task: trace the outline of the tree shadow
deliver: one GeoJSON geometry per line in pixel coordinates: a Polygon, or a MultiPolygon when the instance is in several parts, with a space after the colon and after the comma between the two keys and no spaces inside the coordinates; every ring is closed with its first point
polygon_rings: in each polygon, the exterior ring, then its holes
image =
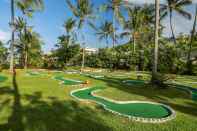
{"type": "MultiPolygon", "coordinates": [[[[25,130],[32,131],[79,131],[77,130],[84,131],[111,131],[112,129],[107,125],[106,125],[104,121],[99,115],[96,111],[84,105],[79,104],[78,102],[72,101],[60,100],[55,97],[53,97],[43,98],[42,92],[35,92],[30,95],[25,94],[21,95],[19,89],[16,78],[16,74],[14,73],[12,81],[13,89],[8,87],[4,87],[0,88],[0,92],[1,90],[7,95],[13,95],[12,111],[6,123],[0,125],[0,131],[27,131],[25,130]],[[21,104],[22,101],[26,101],[25,103],[21,104]]],[[[10,102],[8,99],[5,104],[10,102]]]]}
{"type": "Polygon", "coordinates": [[[42,103],[39,99],[37,104],[36,102],[33,106],[28,106],[24,107],[24,113],[28,123],[26,126],[27,129],[31,129],[32,131],[36,130],[49,131],[79,131],[77,130],[84,131],[111,131],[110,127],[109,127],[103,123],[102,119],[99,118],[96,114],[96,112],[91,109],[87,107],[80,107],[80,106],[77,102],[73,101],[66,101],[52,100],[50,104],[43,102],[42,103]]]}
{"type": "Polygon", "coordinates": [[[6,91],[4,86],[4,88],[0,88],[2,89],[8,93],[12,93],[13,94],[13,98],[12,113],[10,117],[8,119],[8,123],[4,124],[5,125],[0,125],[0,130],[5,131],[24,131],[24,126],[22,120],[23,116],[21,102],[21,98],[18,87],[16,77],[16,73],[13,73],[12,78],[12,83],[13,89],[11,90],[9,90],[9,87],[6,91]]]}

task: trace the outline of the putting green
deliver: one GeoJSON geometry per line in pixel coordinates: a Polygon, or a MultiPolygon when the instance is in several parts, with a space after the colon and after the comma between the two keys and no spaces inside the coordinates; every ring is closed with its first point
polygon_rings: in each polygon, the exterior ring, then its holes
{"type": "Polygon", "coordinates": [[[61,81],[63,81],[61,82],[65,85],[76,85],[81,84],[84,82],[70,79],[66,79],[62,76],[55,76],[54,79],[61,81]]]}
{"type": "Polygon", "coordinates": [[[0,75],[0,82],[4,82],[6,79],[7,81],[7,77],[0,75]]]}
{"type": "Polygon", "coordinates": [[[82,100],[90,100],[95,102],[104,106],[105,109],[117,114],[129,117],[130,118],[132,117],[138,119],[142,118],[142,121],[147,122],[149,122],[154,119],[159,121],[161,122],[163,118],[171,118],[171,116],[173,113],[173,111],[168,107],[164,105],[156,103],[150,102],[133,101],[127,102],[120,102],[112,100],[102,97],[94,95],[94,92],[100,90],[105,89],[102,87],[97,86],[97,87],[90,88],[86,88],[77,90],[71,92],[71,95],[76,98],[82,100]]]}
{"type": "Polygon", "coordinates": [[[129,85],[144,85],[145,82],[142,80],[126,80],[122,82],[126,84],[129,85]]]}
{"type": "Polygon", "coordinates": [[[197,101],[197,89],[195,88],[190,87],[188,86],[176,84],[173,84],[176,88],[187,92],[191,93],[192,100],[197,101]]]}

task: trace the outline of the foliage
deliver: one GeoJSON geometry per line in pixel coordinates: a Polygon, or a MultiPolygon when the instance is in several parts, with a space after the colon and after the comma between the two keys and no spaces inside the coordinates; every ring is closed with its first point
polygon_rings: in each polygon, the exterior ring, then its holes
{"type": "Polygon", "coordinates": [[[100,41],[104,39],[106,42],[108,48],[109,42],[109,40],[112,40],[113,42],[113,47],[114,45],[115,40],[116,42],[117,34],[115,37],[114,34],[116,29],[113,27],[113,23],[105,21],[105,24],[104,22],[98,30],[97,28],[97,33],[96,34],[98,37],[100,41]]]}
{"type": "Polygon", "coordinates": [[[55,64],[59,67],[63,68],[67,65],[65,64],[69,64],[69,62],[71,59],[72,58],[78,54],[80,53],[80,45],[73,43],[73,41],[69,42],[70,41],[69,38],[68,34],[67,36],[65,36],[67,35],[63,35],[58,38],[59,40],[57,44],[56,45],[57,49],[53,51],[53,56],[56,60],[57,64],[55,64]]]}
{"type": "Polygon", "coordinates": [[[32,27],[27,25],[26,21],[21,17],[18,17],[17,22],[17,28],[18,39],[15,45],[18,57],[19,65],[22,67],[27,68],[28,65],[34,67],[40,67],[42,62],[41,63],[42,56],[42,52],[41,50],[43,43],[40,38],[39,34],[33,31],[32,27]]]}
{"type": "Polygon", "coordinates": [[[2,42],[0,40],[0,70],[2,70],[2,69],[7,67],[8,63],[7,59],[8,53],[8,49],[5,47],[4,46],[2,42]]]}

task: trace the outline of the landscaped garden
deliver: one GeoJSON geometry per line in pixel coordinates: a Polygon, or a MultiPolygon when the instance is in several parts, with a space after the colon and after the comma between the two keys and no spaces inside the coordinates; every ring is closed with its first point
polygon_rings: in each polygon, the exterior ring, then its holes
{"type": "Polygon", "coordinates": [[[197,33],[196,29],[197,21],[197,2],[194,0],[0,0],[0,131],[197,131],[197,33]]]}

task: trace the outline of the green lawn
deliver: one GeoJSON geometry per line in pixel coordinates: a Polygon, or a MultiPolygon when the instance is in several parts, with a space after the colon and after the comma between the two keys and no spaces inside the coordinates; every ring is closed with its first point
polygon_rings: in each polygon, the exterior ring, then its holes
{"type": "MultiPolygon", "coordinates": [[[[12,78],[6,70],[0,74],[9,78],[0,81],[0,131],[191,131],[197,130],[197,101],[193,101],[188,93],[174,88],[162,89],[156,89],[145,86],[138,86],[126,85],[121,81],[136,78],[136,74],[133,71],[130,76],[128,72],[112,72],[98,73],[101,75],[109,75],[104,79],[95,79],[90,77],[77,74],[66,74],[54,72],[54,73],[39,72],[46,75],[27,75],[23,71],[17,70],[16,80],[12,83],[12,78]],[[134,122],[128,119],[111,113],[107,111],[103,110],[102,106],[89,102],[81,102],[71,97],[69,92],[82,87],[72,86],[60,85],[58,80],[52,79],[53,76],[59,74],[64,75],[64,78],[83,81],[90,80],[90,86],[103,85],[105,89],[96,94],[99,95],[116,100],[126,101],[131,100],[143,100],[163,103],[170,106],[175,110],[177,115],[174,120],[160,124],[149,124],[134,122]],[[121,77],[117,77],[118,74],[125,75],[121,77]]],[[[183,76],[180,78],[193,81],[193,79],[197,79],[197,77],[183,76]]],[[[190,86],[197,87],[195,83],[190,86]]],[[[145,79],[149,79],[148,75],[146,75],[145,79]]],[[[184,84],[183,80],[180,81],[184,84]]]]}

